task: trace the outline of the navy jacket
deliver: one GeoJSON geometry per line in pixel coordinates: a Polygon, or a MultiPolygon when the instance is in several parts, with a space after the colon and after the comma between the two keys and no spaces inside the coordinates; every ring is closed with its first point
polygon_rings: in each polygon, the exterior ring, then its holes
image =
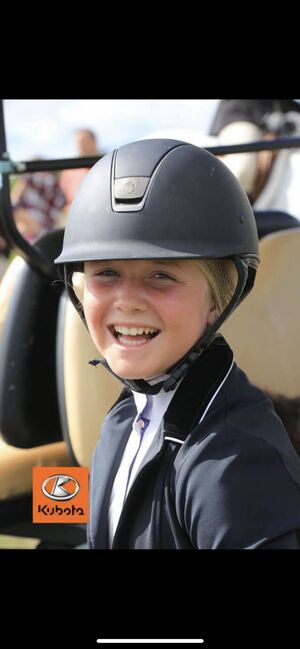
{"type": "MultiPolygon", "coordinates": [[[[246,375],[234,364],[232,352],[223,338],[218,337],[190,370],[179,386],[166,412],[158,432],[144,459],[124,505],[114,539],[113,549],[207,549],[298,548],[296,533],[300,526],[300,461],[280,420],[275,413],[271,402],[262,392],[249,382],[246,375]]],[[[111,490],[136,414],[134,399],[130,391],[125,390],[106,417],[93,459],[91,481],[91,515],[89,527],[90,548],[108,549],[108,513],[111,490]]]]}

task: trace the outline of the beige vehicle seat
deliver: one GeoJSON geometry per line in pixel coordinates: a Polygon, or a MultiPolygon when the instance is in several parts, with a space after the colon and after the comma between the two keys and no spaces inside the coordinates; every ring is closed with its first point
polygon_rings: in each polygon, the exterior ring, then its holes
{"type": "MultiPolygon", "coordinates": [[[[90,360],[99,359],[100,355],[81,319],[67,296],[63,295],[61,299],[58,319],[57,356],[59,403],[64,436],[77,463],[82,466],[90,466],[92,453],[98,438],[101,425],[108,411],[118,397],[123,387],[121,383],[111,375],[100,364],[96,367],[89,364],[90,360]]],[[[83,275],[78,272],[74,277],[73,282],[79,296],[81,290],[83,275]]]]}
{"type": "Polygon", "coordinates": [[[250,380],[262,388],[290,397],[294,397],[300,394],[300,260],[300,227],[270,234],[261,239],[259,244],[261,260],[254,289],[237,310],[222,327],[222,333],[233,349],[237,364],[245,370],[250,380]]]}

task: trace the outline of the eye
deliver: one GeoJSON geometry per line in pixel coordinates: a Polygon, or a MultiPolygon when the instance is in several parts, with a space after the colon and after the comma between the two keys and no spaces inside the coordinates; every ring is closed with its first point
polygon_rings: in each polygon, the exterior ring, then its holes
{"type": "Polygon", "coordinates": [[[161,271],[157,271],[150,276],[150,280],[158,281],[166,283],[166,282],[170,282],[171,283],[176,281],[176,278],[171,275],[168,273],[161,271]]]}
{"type": "Polygon", "coordinates": [[[168,278],[172,279],[171,276],[164,272],[158,272],[154,274],[154,276],[159,278],[166,279],[170,279],[168,278]]]}
{"type": "Polygon", "coordinates": [[[118,274],[116,270],[108,268],[109,269],[105,269],[96,271],[95,276],[106,277],[108,277],[117,276],[118,274]]]}
{"type": "Polygon", "coordinates": [[[119,275],[118,271],[116,269],[110,268],[106,268],[98,269],[100,268],[96,269],[93,272],[87,276],[91,277],[89,278],[95,279],[101,281],[107,281],[118,277],[119,275]]]}

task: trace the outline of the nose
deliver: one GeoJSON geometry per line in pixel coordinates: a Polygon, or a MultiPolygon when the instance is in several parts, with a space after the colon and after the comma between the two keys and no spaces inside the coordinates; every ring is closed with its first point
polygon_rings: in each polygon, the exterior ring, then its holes
{"type": "Polygon", "coordinates": [[[148,303],[143,288],[139,282],[135,280],[131,279],[124,279],[119,285],[115,296],[114,303],[115,308],[124,313],[130,313],[136,311],[142,312],[148,310],[148,303]]]}

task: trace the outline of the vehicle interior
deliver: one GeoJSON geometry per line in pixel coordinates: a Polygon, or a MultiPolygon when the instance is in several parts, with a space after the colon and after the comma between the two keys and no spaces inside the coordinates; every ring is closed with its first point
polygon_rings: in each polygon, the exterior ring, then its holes
{"type": "MultiPolygon", "coordinates": [[[[100,356],[85,327],[66,294],[63,281],[53,261],[62,248],[63,228],[43,235],[35,244],[29,244],[16,229],[13,219],[9,195],[9,176],[13,173],[25,173],[26,163],[21,167],[6,158],[5,125],[2,106],[0,113],[0,144],[2,183],[0,200],[1,232],[14,256],[0,284],[0,547],[47,549],[87,549],[85,525],[60,523],[40,524],[32,522],[32,467],[37,466],[89,466],[103,418],[121,392],[121,384],[100,365],[96,367],[88,362],[100,356]]],[[[298,333],[300,329],[299,273],[300,269],[300,222],[294,215],[278,210],[255,210],[261,260],[254,289],[244,302],[223,326],[221,331],[233,349],[237,363],[246,371],[250,379],[276,400],[276,395],[282,395],[292,402],[300,396],[300,365],[298,359],[298,333]]],[[[50,161],[31,162],[27,167],[34,171],[44,168],[74,168],[83,162],[77,159],[59,160],[51,167],[50,161]]],[[[76,288],[80,293],[82,277],[79,273],[75,277],[76,288]]],[[[286,427],[295,446],[294,429],[286,427]]],[[[91,166],[98,158],[87,160],[85,166],[91,166]]],[[[288,146],[287,138],[280,143],[283,148],[288,146]]],[[[272,144],[257,142],[258,148],[272,144]]],[[[210,150],[219,155],[220,147],[210,150]]]]}

